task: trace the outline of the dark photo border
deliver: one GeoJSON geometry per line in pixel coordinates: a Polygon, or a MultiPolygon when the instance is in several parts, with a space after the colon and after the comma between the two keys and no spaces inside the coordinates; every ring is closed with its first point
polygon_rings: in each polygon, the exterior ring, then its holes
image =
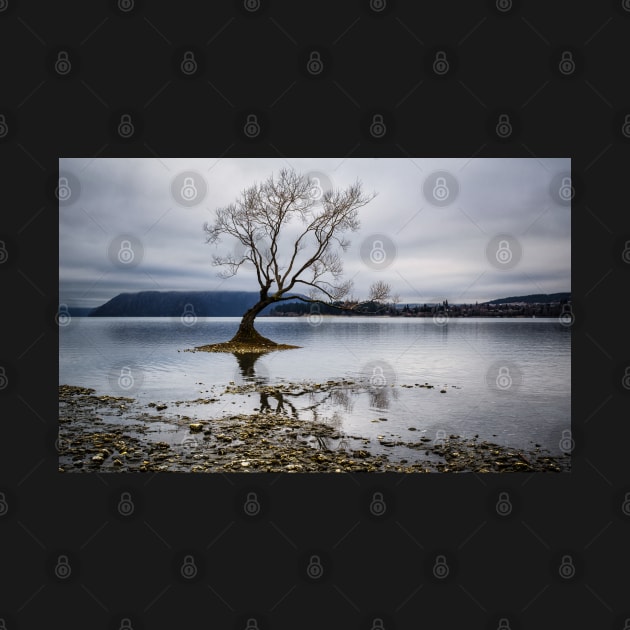
{"type": "Polygon", "coordinates": [[[571,627],[623,628],[630,616],[624,573],[629,562],[630,484],[627,469],[629,343],[622,312],[629,271],[630,224],[624,207],[630,133],[630,95],[627,88],[629,2],[590,3],[581,13],[568,1],[553,5],[507,0],[416,5],[398,0],[300,3],[272,0],[176,5],[135,0],[36,2],[0,0],[0,154],[3,200],[0,233],[5,258],[0,267],[3,297],[0,396],[0,617],[8,630],[39,627],[128,629],[185,627],[402,629],[411,627],[544,628],[571,627]],[[377,157],[572,157],[572,208],[572,472],[568,474],[450,475],[64,475],[57,473],[58,277],[58,158],[63,156],[230,157],[294,156],[377,157]],[[239,499],[252,490],[261,497],[261,517],[251,518],[238,509],[239,499]],[[394,508],[375,519],[368,509],[373,491],[379,491],[394,508]],[[497,500],[507,491],[514,507],[507,515],[496,511],[497,500]],[[133,510],[118,509],[124,492],[132,498],[133,510]],[[255,119],[257,134],[243,131],[255,119]]]}

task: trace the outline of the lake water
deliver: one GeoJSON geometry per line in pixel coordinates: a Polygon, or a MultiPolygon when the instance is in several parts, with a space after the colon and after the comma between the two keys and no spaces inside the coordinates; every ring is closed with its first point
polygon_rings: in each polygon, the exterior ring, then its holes
{"type": "Polygon", "coordinates": [[[256,328],[274,341],[302,346],[298,349],[269,353],[254,360],[221,353],[183,352],[196,346],[228,340],[237,329],[239,318],[200,318],[192,322],[178,318],[73,318],[68,325],[60,327],[59,383],[95,388],[97,394],[133,397],[142,403],[155,402],[169,405],[170,410],[201,419],[260,409],[261,399],[254,393],[222,397],[219,405],[194,405],[174,410],[173,401],[189,401],[219,393],[230,383],[321,383],[345,380],[354,383],[332,395],[292,397],[273,401],[273,408],[284,402],[302,418],[334,423],[342,432],[372,440],[381,435],[389,439],[417,440],[421,435],[436,439],[453,434],[484,439],[519,448],[532,448],[535,443],[555,454],[561,454],[560,441],[570,425],[571,333],[555,319],[512,319],[458,318],[441,325],[430,318],[325,317],[317,319],[299,318],[258,318],[256,328]],[[418,387],[427,383],[434,388],[418,387]]]}

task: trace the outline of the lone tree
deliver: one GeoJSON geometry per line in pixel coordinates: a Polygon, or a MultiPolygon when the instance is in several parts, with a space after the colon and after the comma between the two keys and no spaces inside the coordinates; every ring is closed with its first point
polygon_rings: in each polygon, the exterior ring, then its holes
{"type": "MultiPolygon", "coordinates": [[[[359,228],[358,210],[372,200],[376,194],[364,195],[359,180],[344,190],[328,190],[317,199],[313,193],[313,181],[289,169],[282,169],[277,178],[272,175],[263,182],[255,184],[243,190],[235,202],[217,210],[214,222],[204,224],[208,244],[216,244],[225,236],[235,238],[239,244],[239,252],[213,256],[213,265],[222,267],[220,277],[227,278],[236,275],[243,265],[253,266],[260,289],[258,302],[245,312],[235,336],[226,344],[218,344],[213,348],[229,350],[236,346],[266,349],[281,348],[282,346],[260,335],[254,327],[255,318],[268,305],[283,301],[299,299],[305,302],[338,305],[348,296],[352,288],[352,282],[343,280],[343,266],[339,251],[346,251],[350,244],[346,234],[359,228]],[[288,241],[289,226],[292,222],[300,225],[288,241]],[[290,294],[298,291],[307,291],[309,296],[290,294]]],[[[385,300],[389,294],[389,286],[382,282],[372,284],[369,299],[373,301],[385,300]]],[[[340,308],[355,308],[351,305],[340,308]]]]}

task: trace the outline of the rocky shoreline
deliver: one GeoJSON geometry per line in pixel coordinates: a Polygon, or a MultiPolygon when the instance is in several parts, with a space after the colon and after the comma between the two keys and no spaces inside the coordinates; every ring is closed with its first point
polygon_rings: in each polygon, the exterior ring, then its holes
{"type": "MultiPolygon", "coordinates": [[[[413,461],[371,452],[369,438],[346,435],[328,423],[300,420],[296,416],[268,408],[254,412],[197,419],[180,414],[155,414],[168,406],[155,404],[141,405],[131,398],[96,395],[93,389],[61,384],[59,388],[59,433],[58,444],[60,472],[320,472],[528,472],[562,472],[570,470],[570,456],[552,456],[539,447],[524,451],[473,438],[467,440],[455,434],[436,441],[424,436],[415,441],[388,440],[378,435],[381,450],[401,448],[414,454],[413,461]],[[167,423],[184,436],[178,443],[149,439],[148,434],[152,425],[167,423]]],[[[332,391],[351,382],[330,381],[308,385],[315,392],[332,391]]],[[[264,391],[264,386],[249,384],[245,386],[227,386],[225,394],[264,391]]],[[[192,403],[209,405],[218,399],[213,397],[191,401],[176,401],[175,406],[192,403]]]]}

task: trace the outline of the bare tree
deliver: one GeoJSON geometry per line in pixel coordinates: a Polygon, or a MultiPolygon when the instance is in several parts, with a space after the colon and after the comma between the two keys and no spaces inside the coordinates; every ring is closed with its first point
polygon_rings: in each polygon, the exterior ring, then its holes
{"type": "Polygon", "coordinates": [[[375,281],[370,287],[369,296],[369,300],[375,302],[382,302],[388,299],[390,292],[390,286],[382,281],[375,281]]]}
{"type": "MultiPolygon", "coordinates": [[[[203,224],[208,243],[215,244],[226,236],[235,238],[240,245],[238,254],[214,255],[212,264],[222,267],[221,276],[225,278],[236,275],[243,265],[249,263],[253,266],[260,289],[258,302],[244,313],[237,333],[230,343],[271,347],[278,344],[261,336],[254,328],[255,317],[266,307],[277,302],[299,299],[303,301],[327,304],[338,304],[351,293],[353,283],[343,279],[343,266],[340,252],[346,252],[350,244],[347,234],[359,228],[358,210],[372,200],[376,194],[364,195],[359,180],[344,190],[328,190],[317,200],[312,197],[313,184],[309,179],[290,169],[282,169],[277,178],[272,175],[263,182],[255,184],[243,190],[235,202],[217,210],[215,222],[203,224]],[[287,244],[287,226],[292,222],[300,222],[300,230],[287,244]]],[[[372,284],[370,299],[385,299],[390,289],[384,282],[372,284]]]]}

